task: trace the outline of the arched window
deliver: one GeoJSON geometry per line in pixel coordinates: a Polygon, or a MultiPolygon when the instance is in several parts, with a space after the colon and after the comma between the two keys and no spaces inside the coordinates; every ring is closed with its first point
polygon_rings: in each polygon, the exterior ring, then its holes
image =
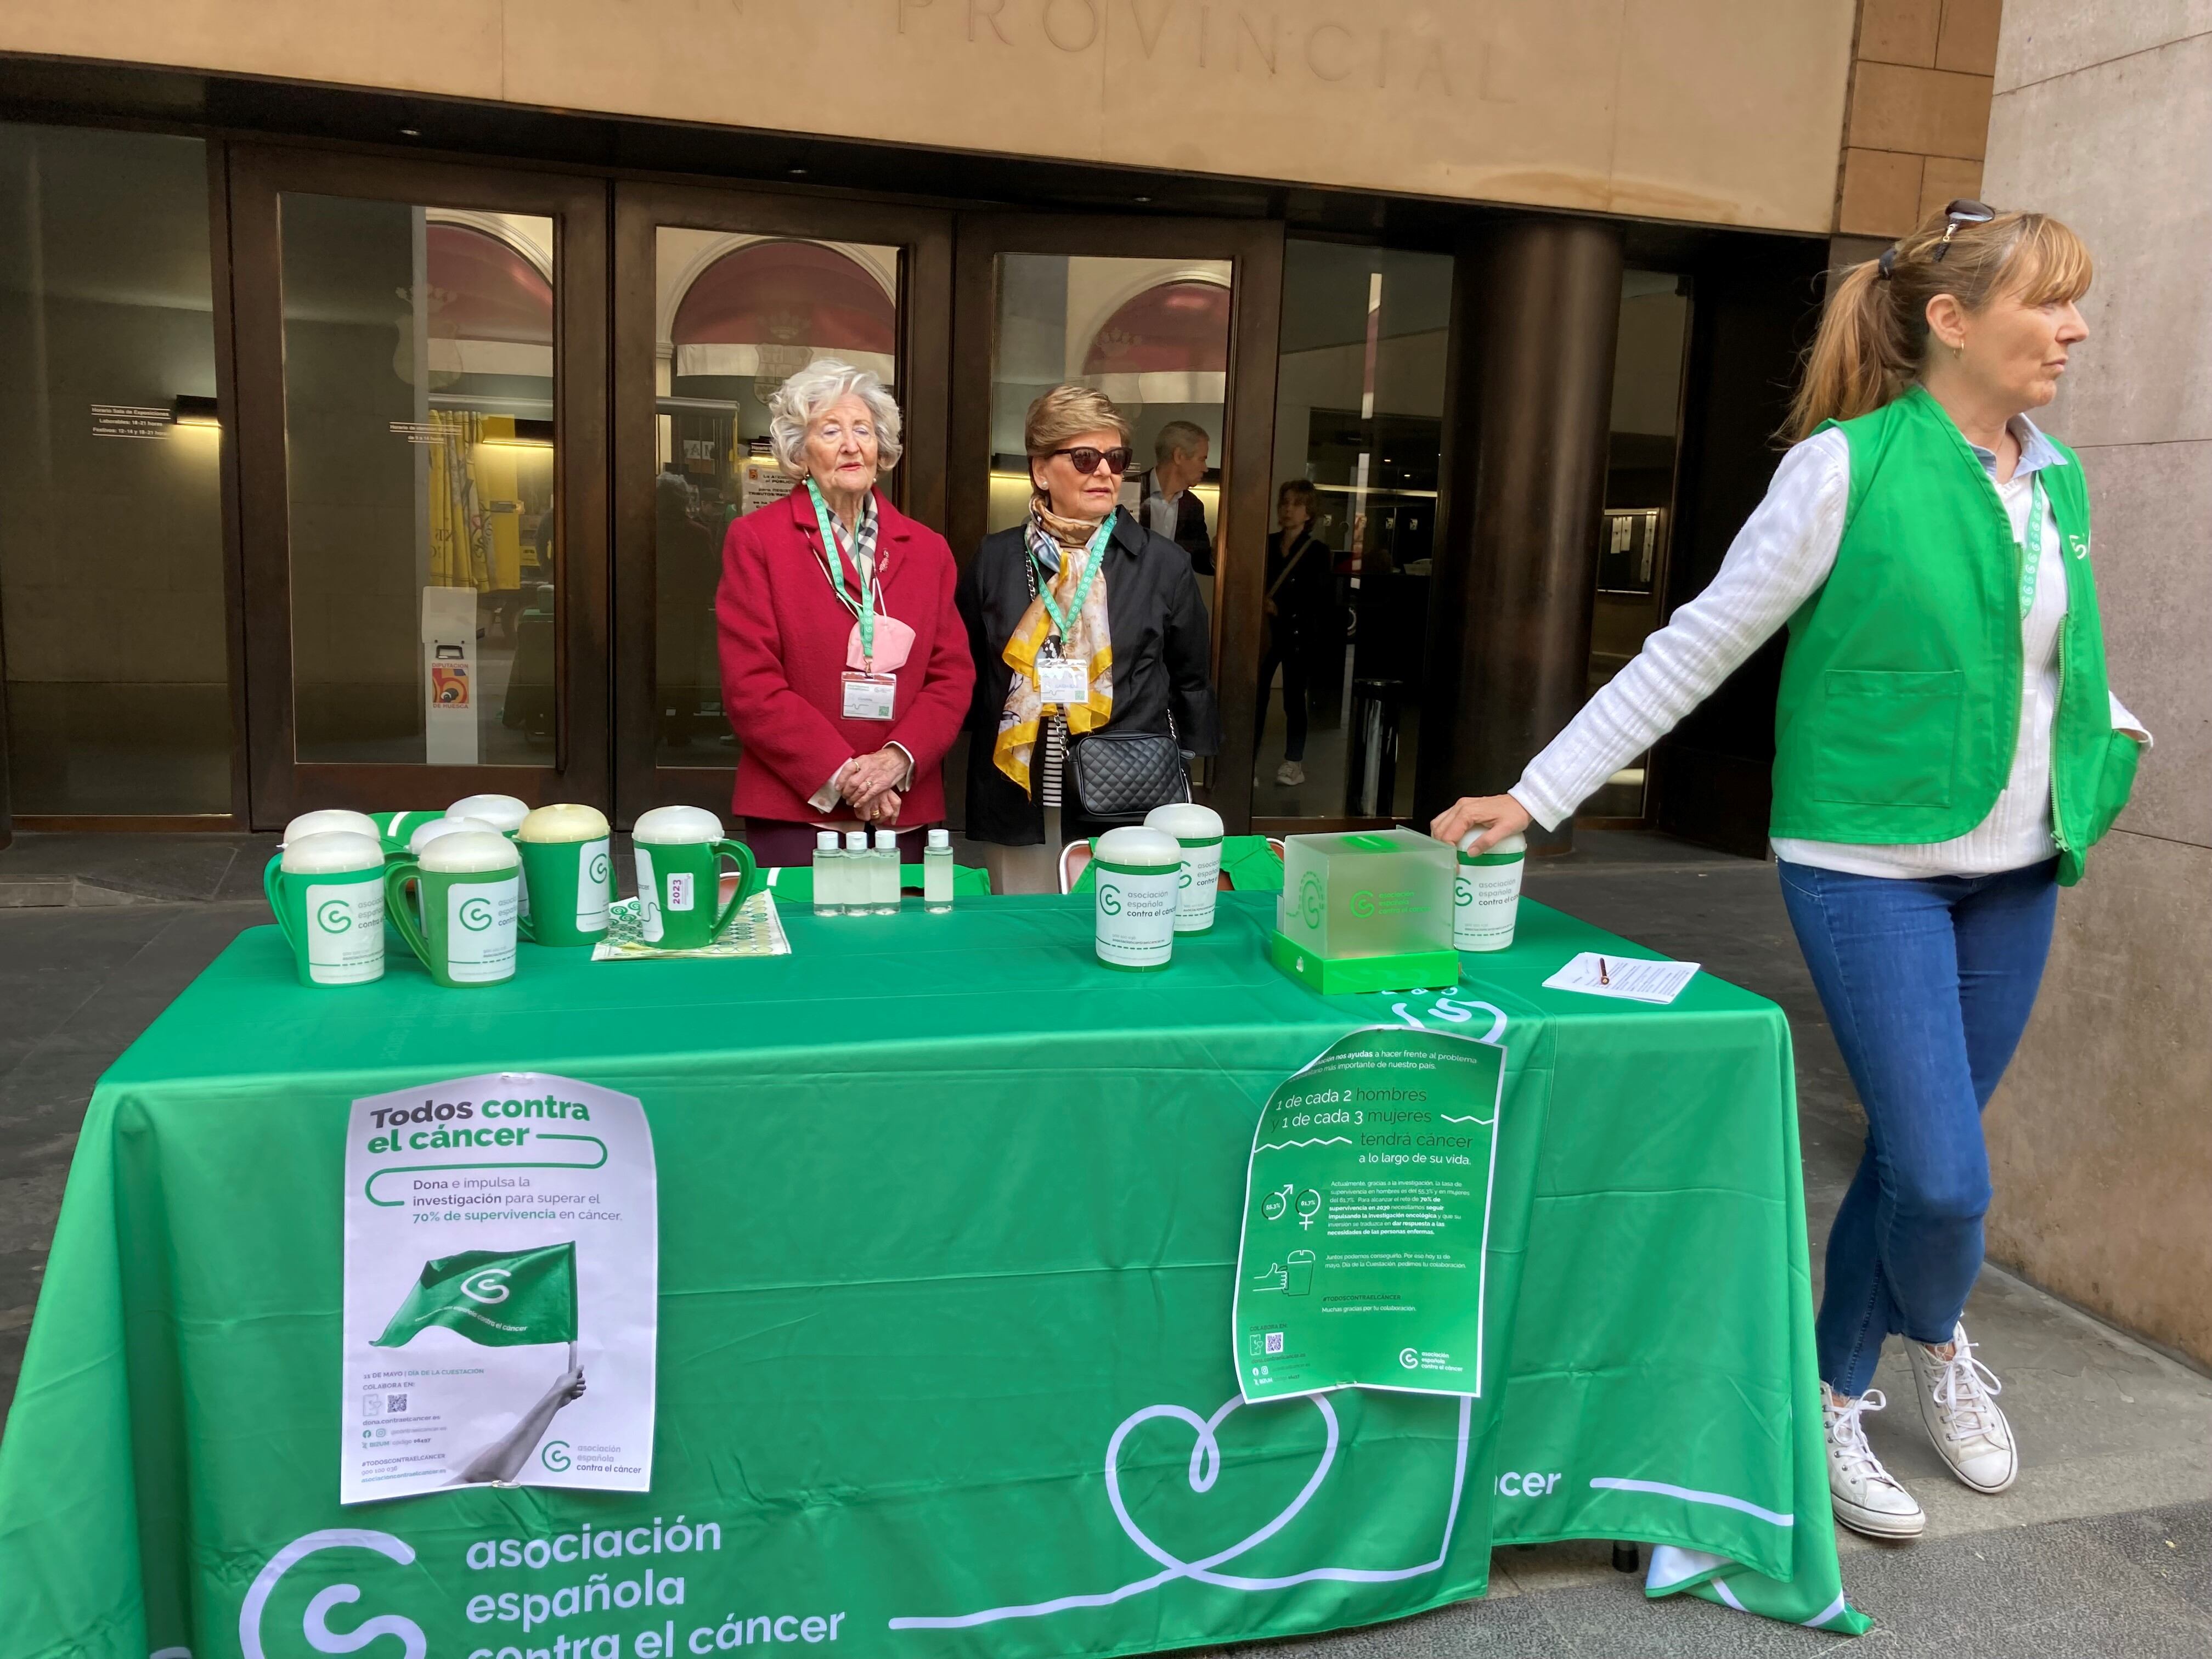
{"type": "Polygon", "coordinates": [[[1225,285],[1180,278],[1150,288],[1121,305],[1094,337],[1085,360],[1085,374],[1226,374],[1231,291],[1225,285]]]}
{"type": "Polygon", "coordinates": [[[868,268],[832,246],[808,241],[766,240],[748,244],[717,258],[693,281],[678,305],[672,326],[675,374],[678,378],[749,376],[779,381],[817,356],[833,356],[873,370],[890,384],[896,369],[896,318],[894,299],[868,268]]]}

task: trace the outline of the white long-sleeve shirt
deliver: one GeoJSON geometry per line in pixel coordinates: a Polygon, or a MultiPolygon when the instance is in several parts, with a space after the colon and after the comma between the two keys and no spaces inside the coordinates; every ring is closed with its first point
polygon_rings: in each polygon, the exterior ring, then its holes
{"type": "MultiPolygon", "coordinates": [[[[1753,654],[1828,579],[1840,544],[1850,487],[1850,454],[1845,435],[1832,428],[1795,446],[1783,459],[1765,499],[1745,522],[1711,584],[1672,617],[1530,764],[1510,793],[1545,827],[1554,828],[1612,774],[1672,728],[1753,654]]],[[[2024,677],[2020,730],[2009,778],[1988,817],[1963,836],[1935,844],[1868,845],[1782,838],[1772,842],[1776,856],[1793,862],[1877,877],[1980,875],[2029,866],[2055,855],[2050,791],[2051,737],[2058,691],[2057,639],[2068,605],[2060,532],[2045,504],[2034,603],[2022,622],[2024,677]]],[[[2012,479],[1996,486],[2018,537],[2024,536],[2034,472],[2068,462],[2025,416],[2011,425],[2022,453],[2012,479]]],[[[2115,696],[2110,704],[2113,726],[2149,738],[2115,696]]],[[[1976,447],[1995,483],[1996,457],[1976,447]]]]}

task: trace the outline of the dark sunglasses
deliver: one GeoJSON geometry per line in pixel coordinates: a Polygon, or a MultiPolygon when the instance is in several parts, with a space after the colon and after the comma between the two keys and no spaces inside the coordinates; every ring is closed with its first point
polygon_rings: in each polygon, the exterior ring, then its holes
{"type": "Polygon", "coordinates": [[[1087,477],[1096,472],[1102,460],[1109,465],[1114,474],[1119,476],[1126,472],[1133,453],[1130,447],[1121,447],[1103,450],[1088,446],[1055,450],[1048,453],[1048,457],[1065,456],[1070,459],[1079,475],[1087,477]]]}
{"type": "Polygon", "coordinates": [[[1945,211],[1946,227],[1943,237],[1931,255],[1931,263],[1942,263],[1953,239],[1961,226],[1988,223],[1996,216],[1996,210],[1982,202],[1968,198],[1957,198],[1949,203],[1945,211]]]}

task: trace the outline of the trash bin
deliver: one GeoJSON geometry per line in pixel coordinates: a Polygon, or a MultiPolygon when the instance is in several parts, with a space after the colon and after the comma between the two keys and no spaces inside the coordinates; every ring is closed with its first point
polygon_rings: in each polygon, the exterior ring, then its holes
{"type": "Polygon", "coordinates": [[[1394,814],[1400,711],[1406,688],[1403,681],[1364,678],[1354,680],[1351,701],[1346,772],[1346,811],[1348,816],[1380,817],[1394,814]]]}

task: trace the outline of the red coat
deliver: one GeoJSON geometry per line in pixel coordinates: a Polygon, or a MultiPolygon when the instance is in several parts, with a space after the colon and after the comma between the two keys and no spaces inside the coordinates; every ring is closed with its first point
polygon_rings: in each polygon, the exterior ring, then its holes
{"type": "Polygon", "coordinates": [[[877,556],[881,611],[915,630],[908,661],[896,671],[896,716],[890,722],[842,719],[842,681],[854,619],[832,591],[820,556],[820,532],[805,487],[732,522],[726,538],[716,606],[724,707],[741,745],[732,810],[742,817],[784,821],[853,818],[846,803],[824,816],[806,803],[847,759],[896,742],[912,754],[915,769],[899,817],[906,826],[939,823],[945,817],[941,763],[969,712],[974,672],[964,625],[955,605],[956,563],[943,537],[905,516],[878,494],[877,556]]]}

